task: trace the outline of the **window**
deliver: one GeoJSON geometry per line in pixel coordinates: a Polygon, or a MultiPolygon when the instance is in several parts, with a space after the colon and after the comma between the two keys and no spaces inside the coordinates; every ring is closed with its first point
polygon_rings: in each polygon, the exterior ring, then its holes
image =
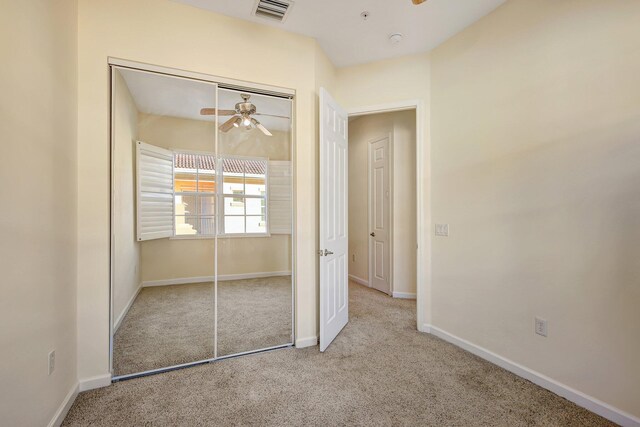
{"type": "Polygon", "coordinates": [[[175,152],[174,157],[174,213],[175,217],[174,226],[174,232],[176,236],[193,235],[215,235],[216,191],[216,178],[215,157],[211,155],[175,152]]]}
{"type": "Polygon", "coordinates": [[[225,157],[220,159],[222,166],[222,213],[224,219],[221,223],[221,234],[231,235],[238,234],[267,234],[267,163],[266,159],[252,158],[225,157]]]}
{"type": "Polygon", "coordinates": [[[267,159],[224,157],[216,160],[214,155],[175,152],[174,159],[175,236],[215,236],[216,226],[220,235],[267,234],[267,159]],[[219,222],[215,221],[217,217],[224,218],[219,222]]]}
{"type": "Polygon", "coordinates": [[[291,234],[292,230],[292,166],[290,161],[228,156],[216,159],[214,155],[206,153],[177,152],[136,141],[136,239],[140,241],[172,237],[210,237],[216,234],[229,236],[291,234]]]}

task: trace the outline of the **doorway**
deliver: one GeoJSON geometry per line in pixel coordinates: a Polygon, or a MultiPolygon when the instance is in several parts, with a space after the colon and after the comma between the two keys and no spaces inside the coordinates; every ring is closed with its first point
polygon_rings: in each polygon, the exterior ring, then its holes
{"type": "MultiPolygon", "coordinates": [[[[374,106],[354,108],[347,113],[324,88],[320,88],[319,128],[320,158],[319,186],[320,192],[319,215],[319,241],[320,351],[324,351],[348,322],[349,280],[369,287],[368,264],[360,263],[360,270],[366,273],[366,278],[357,275],[355,263],[363,258],[354,253],[354,240],[358,239],[368,255],[368,245],[370,234],[367,228],[354,233],[350,230],[353,225],[368,224],[369,203],[368,198],[362,199],[364,185],[356,189],[354,180],[361,179],[368,182],[368,157],[364,153],[358,162],[352,147],[368,147],[368,144],[349,144],[352,125],[364,123],[364,131],[369,132],[385,121],[383,113],[408,112],[413,123],[403,126],[404,130],[409,132],[414,147],[400,151],[406,158],[390,162],[392,170],[394,162],[400,166],[395,169],[405,171],[407,180],[396,180],[407,185],[397,187],[398,193],[408,197],[393,198],[390,204],[390,264],[389,268],[391,295],[395,297],[416,299],[416,330],[429,331],[428,316],[424,309],[425,297],[429,295],[430,285],[430,251],[431,239],[428,231],[431,223],[428,192],[429,174],[428,160],[429,146],[424,131],[424,108],[420,100],[412,100],[374,106]],[[409,256],[403,257],[393,250],[399,240],[393,236],[393,206],[399,199],[403,202],[402,211],[411,215],[411,209],[408,202],[413,202],[413,218],[401,223],[396,218],[397,228],[404,236],[402,248],[409,256]],[[416,292],[404,292],[394,285],[394,268],[401,273],[409,275],[409,279],[398,276],[396,282],[413,288],[416,292]],[[409,268],[398,269],[395,261],[409,262],[409,268]],[[369,124],[360,116],[373,116],[373,121],[369,124]],[[365,220],[356,221],[357,214],[362,216],[364,211],[365,220]],[[364,166],[365,172],[357,174],[358,167],[361,171],[364,166]],[[338,250],[337,241],[342,242],[338,250]]],[[[377,140],[375,136],[362,138],[368,142],[377,140]]],[[[387,124],[386,132],[397,127],[387,124]]],[[[392,158],[395,150],[391,149],[388,157],[392,158]]],[[[399,135],[406,136],[400,127],[399,135]]],[[[390,173],[390,182],[395,174],[390,173]]]]}
{"type": "Polygon", "coordinates": [[[417,292],[417,252],[416,149],[416,110],[408,110],[350,116],[349,124],[349,279],[397,298],[415,299],[417,292]]]}

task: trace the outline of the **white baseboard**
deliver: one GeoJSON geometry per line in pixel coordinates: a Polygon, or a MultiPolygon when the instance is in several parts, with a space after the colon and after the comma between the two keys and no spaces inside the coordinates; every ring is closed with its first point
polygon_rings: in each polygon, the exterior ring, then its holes
{"type": "Polygon", "coordinates": [[[147,281],[143,281],[142,286],[143,287],[163,286],[172,285],[188,284],[209,282],[213,282],[216,278],[213,276],[197,276],[195,277],[190,277],[178,278],[155,280],[147,281]]]}
{"type": "MultiPolygon", "coordinates": [[[[189,277],[168,279],[145,281],[142,283],[142,287],[173,285],[212,282],[215,280],[215,276],[198,276],[194,277],[189,277]]],[[[291,275],[291,271],[278,271],[274,272],[260,272],[236,274],[218,275],[218,281],[223,281],[247,279],[260,278],[291,275]]]]}
{"type": "Polygon", "coordinates": [[[349,274],[348,277],[355,282],[365,286],[369,287],[369,285],[368,281],[361,278],[357,276],[349,274]]]}
{"type": "Polygon", "coordinates": [[[111,374],[106,374],[79,380],[79,392],[82,392],[111,385],[111,378],[112,378],[111,374]]]}
{"type": "Polygon", "coordinates": [[[415,300],[416,299],[416,295],[415,293],[395,292],[395,290],[392,294],[393,298],[406,299],[411,299],[415,300]]]}
{"type": "Polygon", "coordinates": [[[80,392],[86,391],[97,388],[108,386],[111,384],[111,377],[110,373],[105,375],[97,376],[82,380],[81,380],[73,386],[62,402],[60,406],[49,423],[48,422],[48,427],[59,427],[63,422],[72,405],[80,392]]]}
{"type": "Polygon", "coordinates": [[[424,324],[423,330],[459,347],[540,386],[582,407],[624,427],[640,427],[640,418],[623,411],[584,393],[574,389],[542,374],[528,368],[463,339],[453,335],[432,325],[424,324]]]}
{"type": "Polygon", "coordinates": [[[273,272],[260,272],[252,273],[236,274],[218,275],[218,281],[240,280],[245,279],[261,278],[281,276],[291,276],[292,272],[290,271],[277,271],[273,272]]]}
{"type": "Polygon", "coordinates": [[[310,347],[318,345],[318,337],[314,336],[312,337],[302,338],[296,340],[295,345],[297,348],[301,348],[310,347]]]}
{"type": "Polygon", "coordinates": [[[78,384],[75,384],[71,389],[62,402],[60,406],[49,423],[48,422],[48,427],[59,427],[62,423],[75,400],[79,392],[78,384]]]}
{"type": "Polygon", "coordinates": [[[142,284],[140,284],[137,289],[128,302],[125,307],[121,314],[117,318],[113,328],[113,333],[115,333],[118,329],[125,317],[142,288],[142,284]]]}

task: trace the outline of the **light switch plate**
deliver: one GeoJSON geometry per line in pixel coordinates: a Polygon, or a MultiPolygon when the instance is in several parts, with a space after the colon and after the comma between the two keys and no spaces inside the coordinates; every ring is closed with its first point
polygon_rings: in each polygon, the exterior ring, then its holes
{"type": "Polygon", "coordinates": [[[535,333],[544,337],[547,337],[547,332],[548,334],[547,327],[547,321],[544,319],[537,317],[535,317],[535,333]]]}
{"type": "Polygon", "coordinates": [[[435,227],[435,235],[438,236],[442,236],[446,237],[449,236],[449,224],[436,224],[435,227]]]}
{"type": "Polygon", "coordinates": [[[51,375],[55,369],[55,350],[52,350],[48,355],[48,375],[51,375]]]}

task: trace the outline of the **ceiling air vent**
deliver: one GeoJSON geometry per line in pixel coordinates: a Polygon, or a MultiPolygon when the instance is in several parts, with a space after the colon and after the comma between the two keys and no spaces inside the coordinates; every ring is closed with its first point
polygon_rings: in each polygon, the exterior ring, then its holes
{"type": "Polygon", "coordinates": [[[253,14],[256,16],[278,21],[283,23],[292,5],[292,1],[286,0],[258,0],[253,14]]]}

